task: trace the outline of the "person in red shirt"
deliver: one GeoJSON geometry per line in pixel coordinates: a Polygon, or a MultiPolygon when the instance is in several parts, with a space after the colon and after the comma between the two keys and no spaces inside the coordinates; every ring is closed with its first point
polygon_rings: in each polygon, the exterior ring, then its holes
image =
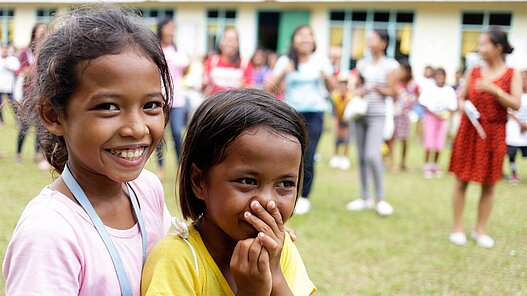
{"type": "Polygon", "coordinates": [[[218,46],[218,53],[213,55],[206,60],[204,67],[203,88],[205,93],[210,94],[226,89],[235,89],[247,87],[252,87],[254,84],[253,65],[249,62],[242,61],[239,49],[239,37],[237,31],[233,28],[226,29],[218,46]]]}

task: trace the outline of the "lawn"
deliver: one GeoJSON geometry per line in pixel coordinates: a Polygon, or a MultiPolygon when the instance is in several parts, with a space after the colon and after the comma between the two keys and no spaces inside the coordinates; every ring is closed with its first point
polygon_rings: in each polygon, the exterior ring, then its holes
{"type": "MultiPolygon", "coordinates": [[[[392,217],[381,218],[372,211],[354,213],[346,211],[345,204],[358,196],[358,178],[355,154],[351,154],[352,168],[348,171],[333,169],[327,165],[332,152],[332,138],[329,119],[326,132],[323,137],[319,151],[321,158],[317,165],[316,181],[312,195],[313,210],[305,215],[292,217],[288,224],[296,231],[298,238],[297,244],[312,279],[318,287],[318,295],[527,295],[527,184],[527,179],[516,186],[511,186],[505,180],[498,185],[495,207],[488,225],[488,232],[496,239],[496,246],[491,250],[480,248],[472,242],[463,247],[451,245],[447,239],[451,226],[451,213],[450,198],[453,181],[451,176],[429,180],[423,178],[421,170],[423,151],[417,142],[413,140],[410,152],[410,165],[416,168],[412,173],[385,173],[385,179],[388,199],[396,210],[392,217]]],[[[13,161],[16,142],[16,128],[10,108],[4,108],[4,116],[8,120],[0,130],[0,151],[6,154],[0,161],[1,172],[0,177],[0,255],[3,259],[7,244],[18,219],[24,207],[43,187],[51,182],[53,175],[46,171],[39,171],[36,164],[32,162],[34,136],[30,134],[24,148],[24,161],[18,164],[13,161]]],[[[475,224],[479,188],[471,185],[468,192],[464,221],[467,234],[475,224]]],[[[164,182],[167,204],[172,213],[177,213],[174,193],[175,167],[170,165],[164,182]]],[[[527,162],[520,159],[519,168],[520,175],[527,176],[527,162]]],[[[442,157],[442,167],[446,171],[449,150],[442,157]]],[[[173,152],[169,150],[167,164],[173,163],[173,152]]],[[[5,293],[3,277],[0,281],[0,294],[5,293]]],[[[147,167],[155,171],[155,162],[151,160],[147,167]]]]}

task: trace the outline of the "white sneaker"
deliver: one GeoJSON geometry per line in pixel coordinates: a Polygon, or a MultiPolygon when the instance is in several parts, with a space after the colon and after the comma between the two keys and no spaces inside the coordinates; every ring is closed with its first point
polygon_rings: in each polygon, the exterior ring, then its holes
{"type": "Polygon", "coordinates": [[[454,244],[459,245],[466,245],[467,241],[467,237],[466,237],[465,233],[461,232],[454,232],[449,235],[449,241],[454,244]]]}
{"type": "Polygon", "coordinates": [[[340,160],[339,161],[339,168],[343,170],[348,170],[350,167],[350,163],[349,159],[345,156],[341,156],[340,160]]]}
{"type": "Polygon", "coordinates": [[[485,248],[492,248],[494,245],[495,244],[493,239],[489,236],[484,234],[483,235],[479,235],[474,231],[473,231],[471,237],[472,235],[472,239],[476,241],[477,245],[478,245],[485,248]]]}
{"type": "Polygon", "coordinates": [[[305,214],[310,211],[311,207],[311,203],[310,203],[309,199],[308,199],[304,197],[300,197],[297,201],[294,213],[300,215],[305,214]]]}
{"type": "Polygon", "coordinates": [[[366,199],[368,200],[360,199],[356,199],[356,200],[349,202],[346,206],[347,210],[352,211],[360,211],[373,208],[374,204],[372,199],[366,199]]]}
{"type": "Polygon", "coordinates": [[[334,155],[330,160],[329,165],[331,168],[337,168],[339,166],[339,162],[340,160],[338,155],[334,155]]]}
{"type": "Polygon", "coordinates": [[[376,205],[376,210],[379,215],[384,216],[389,216],[393,214],[393,207],[387,202],[383,200],[380,200],[376,205]]]}

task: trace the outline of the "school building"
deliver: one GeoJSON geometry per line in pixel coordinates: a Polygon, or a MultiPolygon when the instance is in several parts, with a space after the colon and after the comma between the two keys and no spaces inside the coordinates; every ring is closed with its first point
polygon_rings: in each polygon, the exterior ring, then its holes
{"type": "MultiPolygon", "coordinates": [[[[241,55],[248,59],[257,47],[263,47],[283,53],[289,48],[291,33],[297,25],[308,23],[314,30],[317,48],[320,52],[333,56],[341,56],[339,65],[342,70],[350,69],[365,53],[365,42],[369,31],[376,29],[386,29],[391,37],[387,51],[389,56],[410,61],[416,74],[420,74],[426,65],[445,68],[451,81],[456,70],[477,60],[476,51],[480,32],[497,25],[506,31],[515,50],[507,62],[518,68],[527,69],[527,1],[353,1],[232,0],[227,1],[132,0],[128,1],[116,0],[112,2],[138,8],[146,21],[153,29],[160,18],[173,17],[177,25],[177,45],[192,56],[204,55],[213,50],[224,29],[233,26],[239,31],[241,55]]],[[[22,47],[29,43],[31,27],[37,22],[48,22],[53,14],[67,9],[78,2],[65,0],[53,1],[24,0],[16,1],[0,1],[0,41],[22,47]]]]}

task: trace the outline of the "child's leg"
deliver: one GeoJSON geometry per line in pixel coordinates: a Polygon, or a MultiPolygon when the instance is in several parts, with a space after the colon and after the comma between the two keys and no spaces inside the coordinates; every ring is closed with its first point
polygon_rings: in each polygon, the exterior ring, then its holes
{"type": "Polygon", "coordinates": [[[456,178],[454,186],[453,196],[452,201],[453,205],[454,223],[454,232],[463,232],[462,221],[462,216],[464,207],[465,199],[465,193],[469,183],[456,178]]]}
{"type": "Polygon", "coordinates": [[[478,217],[476,229],[476,233],[479,235],[485,234],[485,229],[486,223],[491,212],[493,204],[495,189],[495,184],[482,184],[482,190],[479,204],[478,213],[478,217]]]}
{"type": "Polygon", "coordinates": [[[507,153],[509,160],[509,167],[510,167],[512,179],[513,178],[516,176],[516,165],[515,160],[517,152],[517,147],[511,146],[507,146],[507,153]]]}
{"type": "Polygon", "coordinates": [[[406,164],[407,146],[407,139],[402,139],[401,142],[402,146],[401,159],[401,166],[400,166],[402,170],[406,170],[407,168],[406,164]]]}
{"type": "Polygon", "coordinates": [[[4,100],[3,101],[4,94],[2,93],[0,93],[0,126],[2,125],[4,121],[3,118],[3,114],[2,112],[4,100]]]}

